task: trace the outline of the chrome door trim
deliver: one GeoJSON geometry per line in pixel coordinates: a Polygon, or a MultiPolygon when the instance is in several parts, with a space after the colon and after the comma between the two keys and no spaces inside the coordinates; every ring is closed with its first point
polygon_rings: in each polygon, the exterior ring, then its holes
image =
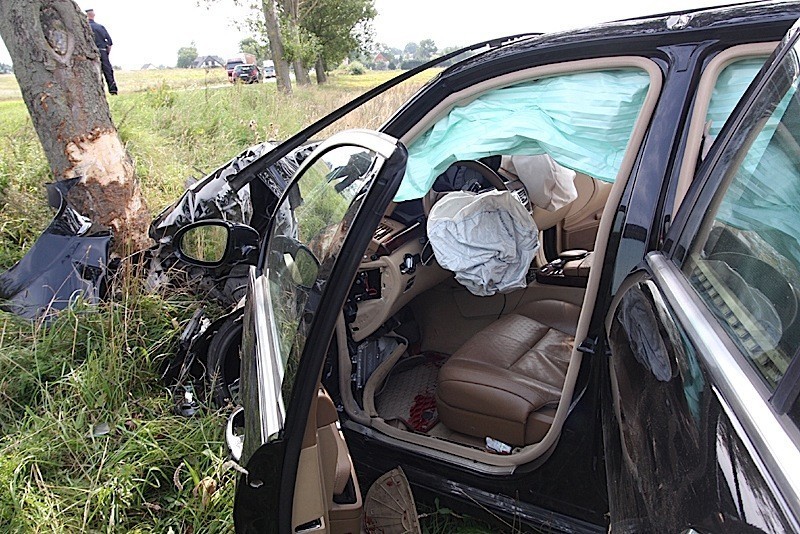
{"type": "Polygon", "coordinates": [[[274,345],[274,318],[267,288],[269,272],[257,277],[252,273],[250,282],[254,290],[252,294],[262,296],[254,299],[254,318],[256,334],[256,346],[258,395],[261,430],[261,443],[266,443],[283,429],[285,416],[285,409],[281,392],[283,369],[281,363],[275,360],[281,356],[274,345]]]}
{"type": "Polygon", "coordinates": [[[760,392],[716,329],[717,323],[678,268],[660,252],[652,252],[645,258],[658,285],[705,364],[723,406],[765,480],[784,509],[785,514],[796,532],[800,530],[800,450],[789,434],[765,396],[760,392]]]}

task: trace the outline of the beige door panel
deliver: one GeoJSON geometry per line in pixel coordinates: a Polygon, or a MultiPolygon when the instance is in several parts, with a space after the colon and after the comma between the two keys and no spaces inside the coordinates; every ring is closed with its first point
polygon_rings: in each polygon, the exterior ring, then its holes
{"type": "Polygon", "coordinates": [[[574,183],[578,192],[578,197],[570,206],[569,212],[562,222],[559,228],[559,240],[560,250],[580,249],[593,250],[597,232],[600,222],[600,218],[613,184],[600,181],[581,173],[577,173],[574,183]]]}
{"type": "Polygon", "coordinates": [[[328,394],[320,387],[318,395],[312,402],[311,413],[315,416],[309,417],[299,462],[293,507],[293,528],[295,532],[342,534],[359,534],[361,527],[362,499],[355,472],[344,437],[337,426],[338,413],[328,394]],[[334,502],[334,496],[342,494],[352,479],[354,494],[353,502],[341,504],[334,502]],[[297,527],[305,525],[309,527],[298,531],[297,527]]]}
{"type": "MultiPolygon", "coordinates": [[[[298,465],[294,495],[292,521],[292,532],[301,532],[328,533],[328,523],[327,505],[324,493],[325,489],[323,475],[324,471],[321,461],[319,448],[317,440],[316,417],[312,416],[308,418],[298,465]],[[308,524],[309,528],[298,528],[308,524]]],[[[314,396],[309,414],[317,414],[318,397],[314,396]]]]}

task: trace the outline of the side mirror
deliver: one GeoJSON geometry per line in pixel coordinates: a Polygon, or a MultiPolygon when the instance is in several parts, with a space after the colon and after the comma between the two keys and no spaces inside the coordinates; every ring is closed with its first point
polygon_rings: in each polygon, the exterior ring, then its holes
{"type": "Polygon", "coordinates": [[[173,241],[177,255],[183,261],[190,264],[206,267],[216,267],[226,264],[241,263],[255,265],[258,260],[258,253],[260,242],[260,237],[257,231],[247,225],[221,220],[214,219],[198,221],[178,230],[175,235],[173,241]]]}

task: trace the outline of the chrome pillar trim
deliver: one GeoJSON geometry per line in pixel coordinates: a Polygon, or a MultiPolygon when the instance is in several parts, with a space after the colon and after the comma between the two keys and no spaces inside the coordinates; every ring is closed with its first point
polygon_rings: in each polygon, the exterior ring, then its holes
{"type": "Polygon", "coordinates": [[[713,382],[714,389],[721,398],[723,407],[729,416],[740,437],[747,447],[766,482],[771,486],[777,499],[781,500],[787,517],[796,531],[800,531],[800,468],[800,450],[764,395],[757,388],[721,336],[716,321],[678,268],[660,253],[652,252],[645,258],[660,288],[704,362],[713,382]]]}

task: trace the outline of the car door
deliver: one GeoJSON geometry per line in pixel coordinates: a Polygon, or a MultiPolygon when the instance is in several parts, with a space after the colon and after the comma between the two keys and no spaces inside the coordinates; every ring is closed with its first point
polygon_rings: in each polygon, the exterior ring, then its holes
{"type": "Polygon", "coordinates": [[[609,396],[605,399],[604,428],[612,531],[709,532],[784,532],[800,530],[800,321],[800,64],[800,50],[796,25],[764,68],[734,112],[696,177],[661,250],[649,254],[642,266],[622,283],[606,322],[609,352],[609,396]]]}
{"type": "Polygon", "coordinates": [[[321,370],[334,327],[361,258],[361,251],[365,250],[374,229],[400,184],[406,159],[405,147],[389,136],[367,131],[351,131],[337,134],[321,145],[302,165],[274,213],[258,266],[250,270],[242,349],[242,404],[244,408],[243,440],[239,462],[245,468],[237,486],[234,509],[235,526],[239,532],[358,532],[360,517],[360,494],[343,439],[336,428],[338,416],[329,397],[320,387],[321,370]],[[333,491],[348,495],[335,504],[333,491]],[[347,462],[342,477],[341,462],[347,462]]]}

